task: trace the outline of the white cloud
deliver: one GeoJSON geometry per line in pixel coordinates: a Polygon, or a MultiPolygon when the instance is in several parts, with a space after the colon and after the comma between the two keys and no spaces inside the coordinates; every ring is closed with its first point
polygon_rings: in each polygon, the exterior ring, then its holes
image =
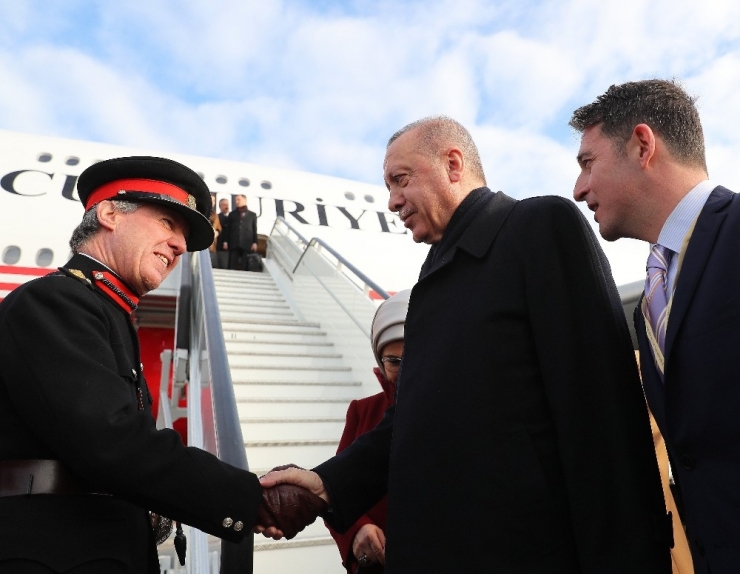
{"type": "MultiPolygon", "coordinates": [[[[732,0],[719,0],[709,5],[688,0],[574,0],[559,2],[450,1],[321,3],[318,8],[310,2],[180,2],[175,0],[98,3],[81,0],[57,4],[1,1],[5,32],[0,40],[0,127],[289,167],[378,183],[386,138],[402,125],[429,114],[447,113],[467,125],[477,140],[491,186],[518,197],[551,193],[570,197],[576,170],[574,156],[578,143],[566,126],[572,109],[590,101],[613,83],[653,76],[683,78],[690,92],[697,93],[707,139],[709,166],[714,179],[740,190],[740,137],[735,127],[740,121],[735,99],[740,87],[740,4],[732,0]]],[[[622,241],[607,247],[617,275],[638,274],[627,262],[639,249],[622,241]]]]}

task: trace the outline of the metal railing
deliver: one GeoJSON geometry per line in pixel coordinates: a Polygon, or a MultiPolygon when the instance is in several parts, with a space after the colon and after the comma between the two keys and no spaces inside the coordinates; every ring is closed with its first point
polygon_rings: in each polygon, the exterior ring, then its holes
{"type": "MultiPolygon", "coordinates": [[[[176,350],[163,353],[162,392],[158,424],[172,424],[173,412],[180,416],[186,414],[179,407],[179,400],[187,392],[188,445],[211,451],[221,460],[248,471],[247,457],[236,404],[208,251],[183,255],[181,283],[176,312],[176,350]],[[174,366],[172,397],[167,395],[170,367],[174,366]]],[[[278,218],[269,239],[268,249],[291,282],[305,280],[309,277],[323,288],[322,300],[334,302],[344,319],[334,319],[334,325],[340,332],[343,328],[348,335],[340,338],[348,348],[355,343],[367,352],[368,329],[375,307],[367,297],[372,289],[384,300],[390,295],[322,240],[318,238],[306,239],[282,218],[278,218]]],[[[240,544],[221,541],[221,574],[251,573],[253,569],[253,534],[240,544]]],[[[188,543],[187,569],[190,574],[211,574],[207,535],[191,527],[188,543]]]]}
{"type": "MultiPolygon", "coordinates": [[[[308,240],[282,218],[277,218],[268,239],[266,265],[274,269],[273,277],[279,285],[282,293],[291,303],[304,320],[320,324],[344,361],[356,373],[371,373],[375,360],[369,346],[370,328],[377,306],[371,299],[371,290],[380,298],[387,299],[389,294],[319,237],[308,240]]],[[[375,380],[368,378],[363,384],[367,383],[369,388],[374,388],[375,380]]]]}
{"type": "MultiPolygon", "coordinates": [[[[173,420],[169,411],[177,402],[180,388],[187,384],[188,444],[208,451],[230,465],[247,470],[248,466],[219,313],[208,250],[183,256],[181,286],[178,298],[176,329],[175,374],[172,397],[163,396],[160,402],[163,420],[173,420]]],[[[221,541],[221,574],[251,573],[253,569],[253,534],[239,544],[221,541]]],[[[188,544],[187,567],[189,574],[210,574],[211,570],[207,535],[191,527],[188,544]]],[[[163,380],[163,388],[167,389],[167,383],[163,380]]]]}
{"type": "MultiPolygon", "coordinates": [[[[316,237],[308,240],[282,217],[277,217],[270,236],[272,246],[278,253],[277,262],[292,275],[297,272],[307,254],[313,249],[317,252],[328,252],[333,257],[335,269],[360,288],[365,295],[369,295],[371,289],[384,299],[388,299],[390,295],[376,283],[320,238],[316,237]],[[294,249],[286,249],[286,245],[291,245],[294,249]],[[291,236],[295,237],[297,241],[291,240],[291,236]],[[345,270],[351,272],[346,274],[345,270]]],[[[331,261],[330,257],[326,257],[324,253],[325,260],[331,261]]]]}

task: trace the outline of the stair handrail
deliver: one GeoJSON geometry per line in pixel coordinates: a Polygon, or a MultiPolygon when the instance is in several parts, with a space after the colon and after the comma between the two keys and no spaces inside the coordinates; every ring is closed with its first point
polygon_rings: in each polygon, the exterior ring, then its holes
{"type": "Polygon", "coordinates": [[[294,234],[300,239],[305,246],[309,245],[309,240],[306,239],[297,229],[287,222],[285,218],[281,216],[278,216],[275,221],[273,225],[273,232],[279,223],[283,224],[294,234]]]}
{"type": "MultiPolygon", "coordinates": [[[[187,313],[190,320],[176,320],[177,329],[187,328],[189,332],[176,334],[177,346],[187,345],[188,369],[188,408],[188,438],[190,445],[211,451],[221,460],[231,465],[245,470],[249,470],[234,392],[217,301],[209,253],[205,251],[184,254],[181,261],[182,269],[181,291],[178,297],[183,296],[190,304],[177,305],[176,314],[187,313]],[[213,418],[208,421],[210,428],[205,427],[201,403],[202,387],[210,387],[213,418]]],[[[250,531],[246,540],[239,544],[221,541],[221,574],[251,573],[253,569],[253,535],[250,531]]],[[[191,528],[191,539],[188,544],[189,564],[192,572],[210,572],[207,536],[197,529],[191,528]]]]}
{"type": "Polygon", "coordinates": [[[384,299],[388,299],[390,296],[386,291],[356,267],[321,238],[315,236],[308,240],[281,216],[278,216],[273,226],[273,232],[275,231],[279,223],[283,224],[295,235],[299,238],[304,245],[304,249],[293,268],[291,272],[295,274],[302,262],[306,254],[312,246],[317,245],[329,252],[338,262],[337,268],[345,268],[352,272],[365,285],[371,288],[380,296],[384,299]]]}

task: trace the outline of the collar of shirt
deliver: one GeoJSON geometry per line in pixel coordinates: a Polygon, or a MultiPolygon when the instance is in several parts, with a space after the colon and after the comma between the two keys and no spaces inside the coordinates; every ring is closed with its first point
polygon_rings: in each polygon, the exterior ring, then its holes
{"type": "Polygon", "coordinates": [[[710,194],[717,185],[708,179],[698,184],[684,196],[668,217],[661,230],[657,243],[675,252],[669,263],[667,275],[669,293],[673,292],[679,257],[683,247],[684,238],[703,208],[710,194]]]}

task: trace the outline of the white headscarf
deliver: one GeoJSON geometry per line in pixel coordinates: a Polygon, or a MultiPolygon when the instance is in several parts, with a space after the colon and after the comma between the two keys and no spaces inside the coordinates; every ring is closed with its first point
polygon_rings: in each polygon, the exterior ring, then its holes
{"type": "Polygon", "coordinates": [[[376,311],[371,328],[371,344],[376,361],[381,370],[385,372],[384,366],[381,360],[380,353],[385,345],[391,342],[404,339],[404,325],[408,308],[411,290],[402,290],[383,302],[376,311]]]}

